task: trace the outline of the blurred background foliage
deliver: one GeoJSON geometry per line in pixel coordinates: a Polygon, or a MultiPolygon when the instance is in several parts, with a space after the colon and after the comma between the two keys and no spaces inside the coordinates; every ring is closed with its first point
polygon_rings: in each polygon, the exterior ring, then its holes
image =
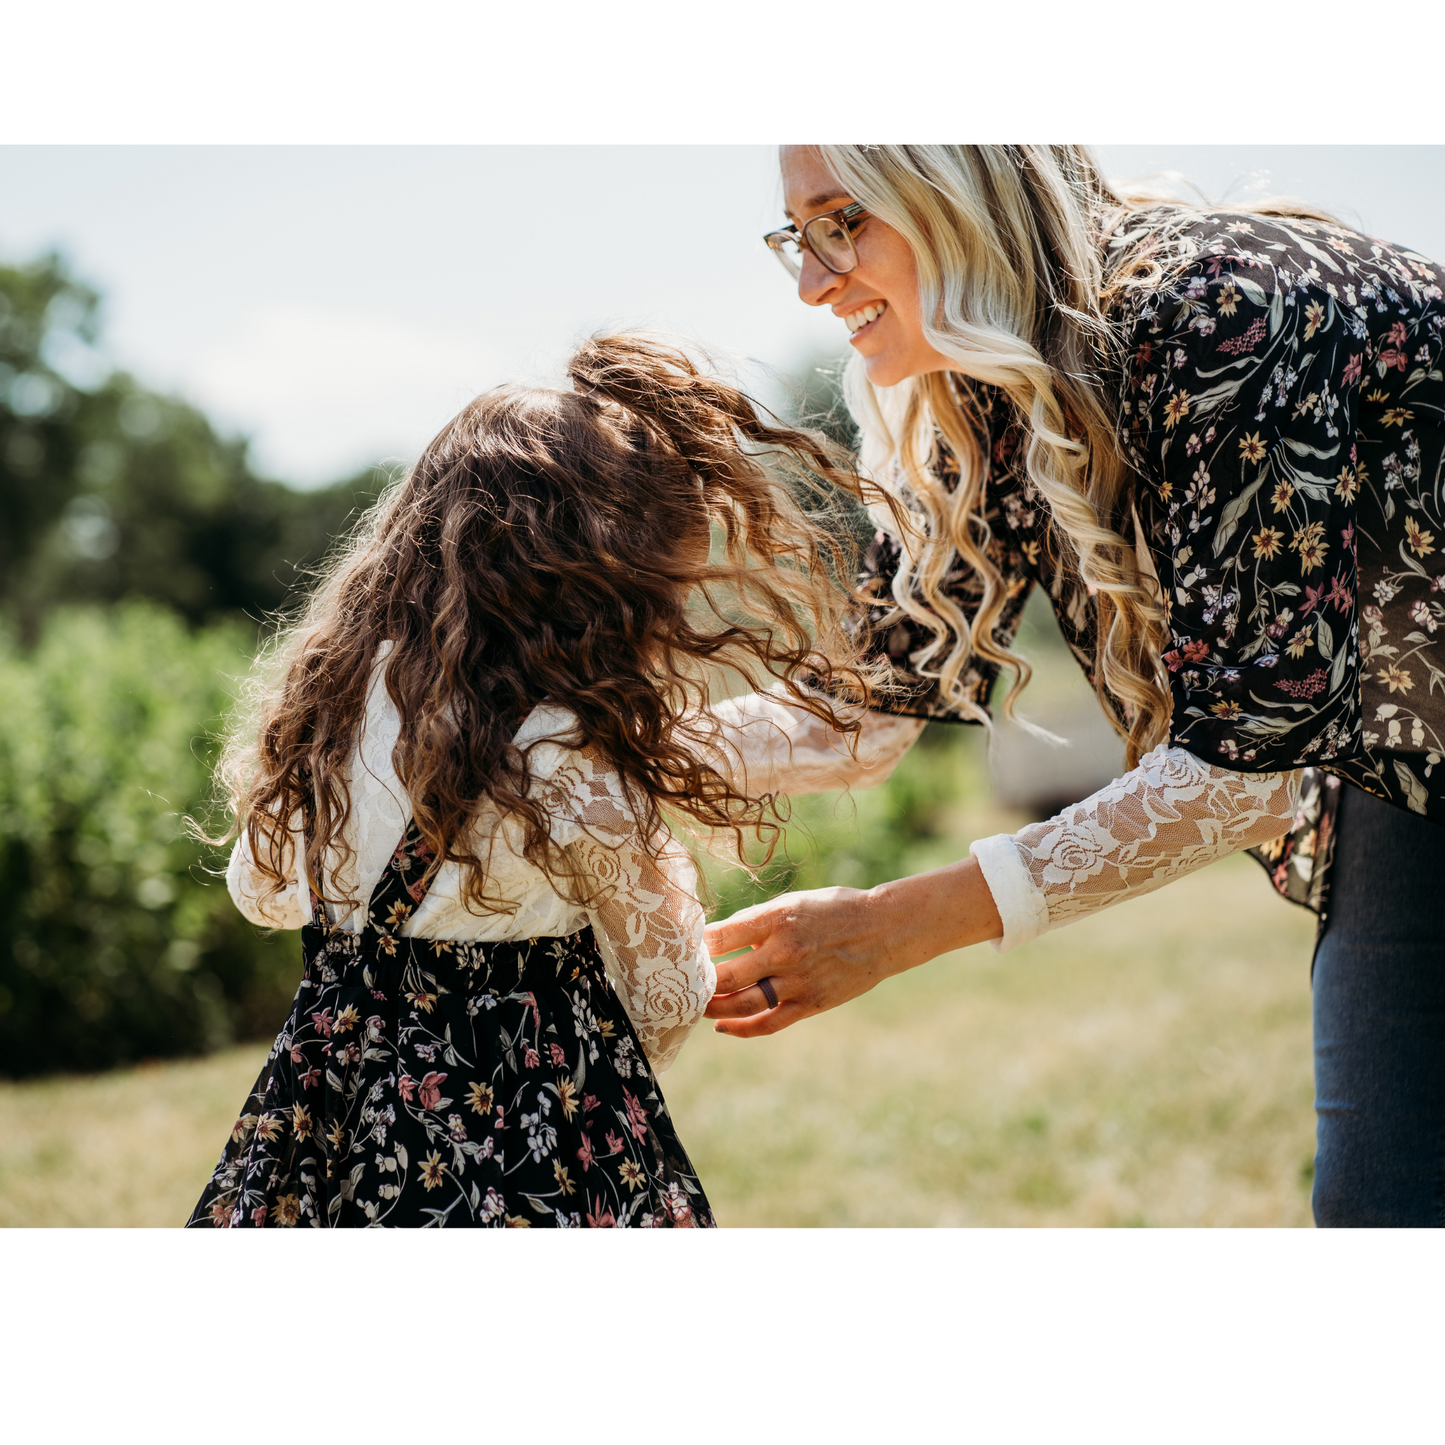
{"type": "Polygon", "coordinates": [[[307,493],[253,473],[244,440],[221,437],[197,409],[104,368],[96,351],[99,297],[52,254],[26,265],[0,267],[0,696],[6,700],[7,726],[0,733],[0,886],[8,924],[0,944],[0,1071],[13,1076],[58,1069],[94,1069],[143,1058],[198,1052],[275,1031],[296,982],[297,940],[261,933],[238,916],[215,870],[224,857],[187,838],[183,818],[207,815],[216,739],[238,682],[248,669],[264,617],[280,609],[349,521],[374,499],[387,479],[379,468],[307,493]]]}

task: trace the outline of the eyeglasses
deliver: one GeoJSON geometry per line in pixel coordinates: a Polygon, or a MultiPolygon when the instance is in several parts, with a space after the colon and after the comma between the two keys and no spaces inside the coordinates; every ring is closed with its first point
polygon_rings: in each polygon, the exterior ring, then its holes
{"type": "Polygon", "coordinates": [[[824,267],[835,274],[846,274],[857,267],[858,259],[852,236],[855,225],[866,209],[861,203],[852,203],[844,207],[812,217],[801,229],[793,225],[767,234],[764,239],[792,278],[800,279],[805,249],[810,250],[824,267]]]}

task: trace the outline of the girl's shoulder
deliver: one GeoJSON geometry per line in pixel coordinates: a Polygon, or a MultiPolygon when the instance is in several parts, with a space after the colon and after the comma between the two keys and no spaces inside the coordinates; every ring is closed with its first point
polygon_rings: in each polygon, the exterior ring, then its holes
{"type": "Polygon", "coordinates": [[[512,739],[526,759],[531,794],[545,805],[551,817],[553,841],[565,845],[586,836],[612,847],[620,847],[635,837],[639,829],[638,811],[619,772],[595,743],[587,743],[576,715],[563,705],[545,704],[533,709],[512,739]]]}

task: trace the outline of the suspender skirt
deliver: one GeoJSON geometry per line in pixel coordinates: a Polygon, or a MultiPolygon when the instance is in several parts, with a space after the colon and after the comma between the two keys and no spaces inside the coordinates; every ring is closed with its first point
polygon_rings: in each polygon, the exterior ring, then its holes
{"type": "Polygon", "coordinates": [[[360,934],[328,926],[318,900],[303,934],[304,975],[290,1013],[188,1224],[203,1227],[315,1226],[711,1227],[713,1216],[629,1020],[610,983],[591,927],[565,937],[483,943],[399,937],[400,928],[426,895],[421,881],[431,857],[412,824],[373,893],[360,934]]]}

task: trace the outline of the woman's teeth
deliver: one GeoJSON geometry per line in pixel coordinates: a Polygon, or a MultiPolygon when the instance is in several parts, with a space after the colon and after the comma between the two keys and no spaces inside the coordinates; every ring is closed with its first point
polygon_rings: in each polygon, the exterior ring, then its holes
{"type": "Polygon", "coordinates": [[[887,302],[872,303],[853,313],[843,318],[850,334],[855,333],[863,327],[876,319],[887,310],[887,302]]]}

